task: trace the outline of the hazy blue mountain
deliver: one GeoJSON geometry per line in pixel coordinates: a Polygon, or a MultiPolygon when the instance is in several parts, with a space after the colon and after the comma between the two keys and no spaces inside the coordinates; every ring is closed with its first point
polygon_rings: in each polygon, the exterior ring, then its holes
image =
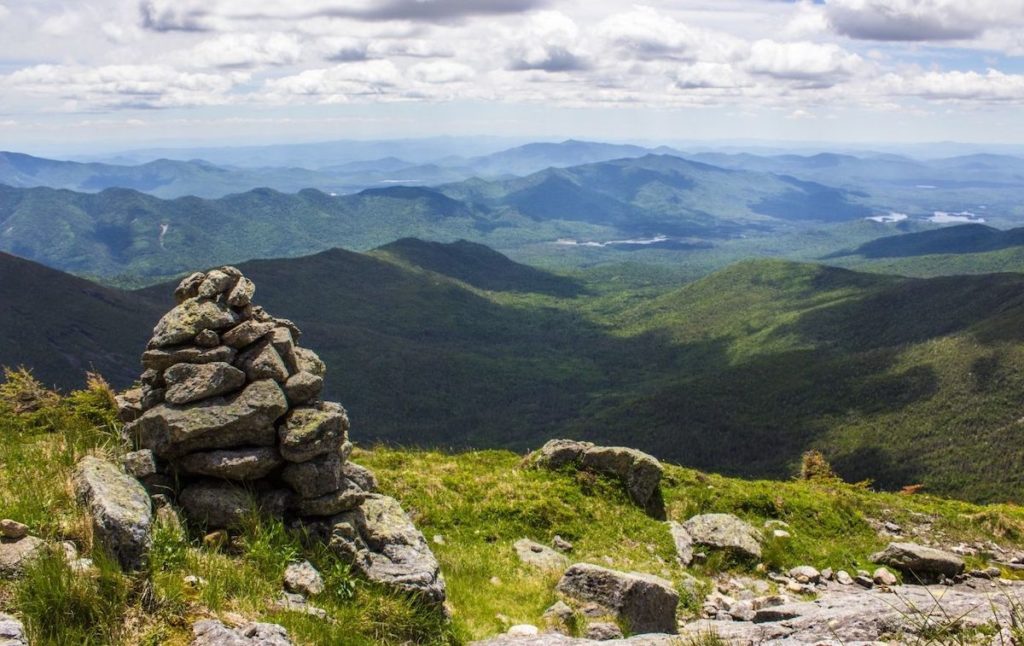
{"type": "Polygon", "coordinates": [[[979,224],[965,224],[932,230],[885,237],[865,243],[852,250],[832,254],[833,257],[856,255],[868,258],[889,258],[941,254],[969,254],[990,252],[1008,248],[1024,246],[1024,228],[1002,230],[979,224]]]}

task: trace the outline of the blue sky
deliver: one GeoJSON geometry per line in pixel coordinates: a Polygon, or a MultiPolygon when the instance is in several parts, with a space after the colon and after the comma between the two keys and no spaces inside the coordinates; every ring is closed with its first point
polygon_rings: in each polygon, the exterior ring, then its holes
{"type": "Polygon", "coordinates": [[[748,139],[855,142],[948,140],[1024,144],[1024,0],[829,0],[825,2],[766,0],[651,0],[634,4],[613,0],[291,0],[287,3],[246,0],[0,0],[0,148],[32,151],[110,149],[157,144],[240,143],[482,134],[544,138],[577,137],[612,140],[748,139]]]}

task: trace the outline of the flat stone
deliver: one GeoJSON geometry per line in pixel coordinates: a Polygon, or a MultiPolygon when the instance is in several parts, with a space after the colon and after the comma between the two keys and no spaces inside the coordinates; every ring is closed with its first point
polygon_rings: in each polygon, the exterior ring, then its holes
{"type": "Polygon", "coordinates": [[[446,599],[446,586],[437,561],[422,534],[407,517],[398,502],[392,498],[370,493],[361,504],[351,511],[334,517],[329,521],[332,527],[329,547],[352,564],[353,569],[370,580],[391,588],[415,594],[424,602],[440,607],[446,599]]]}
{"type": "Polygon", "coordinates": [[[565,569],[568,565],[568,560],[565,556],[551,548],[526,538],[522,538],[516,541],[513,546],[520,561],[526,564],[543,570],[560,571],[565,569]]]}
{"type": "Polygon", "coordinates": [[[300,498],[294,504],[294,512],[301,516],[331,516],[354,509],[360,505],[370,494],[366,493],[354,483],[346,479],[342,478],[339,488],[336,490],[321,496],[310,498],[300,498]]]}
{"type": "Polygon", "coordinates": [[[272,322],[263,322],[251,319],[239,324],[221,335],[223,343],[233,348],[240,349],[249,346],[262,338],[273,330],[275,326],[272,322]]]}
{"type": "Polygon", "coordinates": [[[205,524],[209,528],[236,528],[246,516],[257,511],[258,505],[253,496],[244,489],[223,481],[201,481],[186,486],[179,495],[179,502],[186,515],[194,521],[205,524]]]}
{"type": "Polygon", "coordinates": [[[256,480],[267,476],[284,463],[276,448],[272,447],[250,447],[238,449],[228,449],[194,453],[179,458],[174,463],[179,470],[190,475],[199,475],[239,481],[256,480]]]}
{"type": "Polygon", "coordinates": [[[284,585],[288,591],[309,596],[314,596],[324,591],[324,584],[320,574],[308,560],[303,562],[290,564],[286,569],[284,575],[284,585]]]}
{"type": "Polygon", "coordinates": [[[29,527],[22,523],[9,519],[2,519],[0,522],[0,537],[16,540],[27,536],[29,527]]]}
{"type": "Polygon", "coordinates": [[[151,542],[150,531],[153,520],[150,499],[144,487],[136,480],[111,463],[93,456],[86,456],[79,461],[74,471],[72,480],[77,500],[88,509],[92,522],[93,538],[114,556],[125,570],[137,570],[144,567],[151,542]]]}
{"type": "MultiPolygon", "coordinates": [[[[216,362],[231,363],[237,352],[232,348],[223,345],[212,348],[203,348],[187,345],[175,347],[152,349],[146,350],[142,356],[142,364],[146,369],[161,372],[178,363],[201,364],[216,362]]],[[[149,384],[155,387],[160,384],[149,384]]]]}
{"type": "Polygon", "coordinates": [[[323,378],[308,372],[301,371],[290,376],[284,384],[284,390],[287,398],[290,405],[297,406],[309,403],[319,397],[323,387],[323,378]]]}
{"type": "Polygon", "coordinates": [[[199,365],[189,364],[177,364],[170,367],[163,373],[167,386],[164,399],[171,404],[181,405],[236,391],[245,385],[246,374],[226,362],[213,362],[199,365]]]}
{"type": "Polygon", "coordinates": [[[278,431],[281,455],[287,460],[293,462],[302,462],[310,460],[320,455],[337,452],[347,439],[348,421],[344,409],[301,407],[292,409],[278,431]]]}
{"type": "Polygon", "coordinates": [[[952,577],[962,573],[965,566],[963,559],[955,554],[933,548],[912,543],[894,543],[889,544],[884,551],[875,554],[870,557],[873,562],[892,567],[911,577],[917,577],[927,581],[939,576],[952,577]]]}
{"type": "Polygon", "coordinates": [[[693,560],[693,539],[685,527],[679,523],[671,520],[668,525],[675,546],[677,558],[682,566],[689,566],[693,560]]]}
{"type": "Polygon", "coordinates": [[[718,549],[729,550],[746,557],[755,558],[761,558],[760,533],[749,524],[730,514],[716,514],[696,515],[682,524],[693,539],[694,543],[718,549]]]}
{"type": "Polygon", "coordinates": [[[275,612],[295,612],[315,617],[319,619],[328,619],[328,613],[322,609],[309,604],[305,596],[295,593],[283,592],[277,601],[272,604],[270,609],[275,612]]]}
{"type": "Polygon", "coordinates": [[[285,628],[277,624],[261,623],[251,623],[236,629],[229,628],[219,621],[215,620],[202,620],[193,624],[193,639],[189,646],[293,646],[285,628]]]}
{"type": "Polygon", "coordinates": [[[26,567],[32,560],[40,555],[45,547],[45,542],[37,537],[27,536],[16,540],[8,539],[0,539],[0,577],[16,577],[21,575],[26,567]]]}
{"type": "Polygon", "coordinates": [[[134,388],[115,395],[115,402],[118,412],[118,419],[123,423],[128,423],[133,421],[142,415],[144,411],[142,404],[142,397],[143,393],[141,388],[134,388]]]}
{"type": "Polygon", "coordinates": [[[577,600],[593,602],[608,610],[627,624],[631,633],[674,633],[677,628],[675,613],[679,598],[671,582],[649,574],[621,572],[590,564],[579,563],[571,566],[564,574],[557,587],[558,591],[577,600]]]}
{"type": "Polygon", "coordinates": [[[237,316],[224,305],[213,301],[192,298],[183,302],[164,315],[154,328],[150,348],[160,348],[192,341],[197,334],[206,329],[220,330],[231,327],[237,322],[237,316]]]}
{"type": "Polygon", "coordinates": [[[282,479],[303,498],[314,498],[334,492],[343,487],[346,480],[342,470],[344,459],[340,451],[321,455],[302,463],[289,463],[282,472],[282,479]]]}
{"type": "Polygon", "coordinates": [[[134,440],[137,447],[151,449],[155,455],[162,458],[175,458],[198,450],[252,446],[273,446],[276,439],[275,423],[277,419],[287,411],[287,402],[279,386],[271,380],[261,380],[251,384],[238,394],[228,398],[213,398],[181,407],[167,404],[156,406],[134,422],[125,427],[125,434],[134,440]]]}

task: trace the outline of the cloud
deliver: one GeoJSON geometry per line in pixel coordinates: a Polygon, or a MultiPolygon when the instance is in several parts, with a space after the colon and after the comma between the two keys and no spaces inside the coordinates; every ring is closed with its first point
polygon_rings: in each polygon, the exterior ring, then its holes
{"type": "Polygon", "coordinates": [[[80,28],[83,21],[83,17],[79,12],[73,11],[64,11],[59,14],[47,18],[39,27],[39,31],[45,35],[59,37],[67,36],[74,33],[80,28]]]}
{"type": "Polygon", "coordinates": [[[521,31],[517,34],[508,54],[508,69],[518,71],[537,70],[547,72],[568,72],[588,69],[590,65],[580,50],[579,29],[573,20],[561,12],[545,11],[533,15],[521,31]]]}
{"type": "Polygon", "coordinates": [[[882,91],[891,94],[913,96],[931,100],[945,101],[992,102],[1024,102],[1024,75],[1016,74],[1007,74],[994,69],[990,69],[983,73],[972,71],[956,71],[903,74],[890,73],[883,77],[880,84],[882,91]]]}
{"type": "Polygon", "coordinates": [[[772,77],[778,79],[803,82],[808,87],[830,87],[845,77],[853,75],[864,62],[861,56],[847,52],[835,44],[819,44],[805,41],[782,43],[767,39],[762,39],[752,44],[746,67],[752,73],[772,77]]]}
{"type": "Polygon", "coordinates": [[[727,60],[736,56],[737,50],[742,48],[742,41],[725,33],[694,27],[681,22],[650,7],[640,6],[629,12],[616,14],[602,21],[597,28],[597,32],[610,46],[639,59],[669,59],[689,61],[702,60],[727,60]]]}
{"type": "Polygon", "coordinates": [[[415,64],[408,69],[408,76],[417,81],[432,84],[445,84],[470,80],[475,74],[475,70],[467,65],[450,61],[433,61],[415,64]]]}
{"type": "Polygon", "coordinates": [[[747,77],[729,64],[721,63],[699,62],[680,67],[675,73],[676,87],[686,90],[705,89],[724,89],[741,87],[750,83],[747,77]]]}
{"type": "Polygon", "coordinates": [[[857,39],[885,41],[942,41],[972,39],[981,36],[987,29],[1012,24],[1020,25],[1024,19],[1024,0],[830,0],[825,7],[828,19],[835,32],[857,39]]]}
{"type": "Polygon", "coordinates": [[[333,67],[307,70],[295,75],[267,80],[264,88],[269,97],[275,100],[287,102],[289,99],[298,97],[313,98],[323,102],[344,102],[361,97],[393,95],[403,80],[402,75],[392,62],[384,60],[365,61],[342,63],[333,67]]]}
{"type": "Polygon", "coordinates": [[[292,64],[299,60],[302,49],[298,39],[293,35],[280,33],[270,34],[225,34],[198,44],[187,55],[188,63],[201,67],[244,68],[259,66],[276,66],[292,64]]]}

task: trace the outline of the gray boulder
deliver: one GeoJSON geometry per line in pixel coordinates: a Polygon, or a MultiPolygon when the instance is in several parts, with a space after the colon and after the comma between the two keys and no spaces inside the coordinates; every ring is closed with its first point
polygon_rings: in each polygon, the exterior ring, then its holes
{"type": "Polygon", "coordinates": [[[185,363],[173,365],[164,372],[164,379],[167,385],[165,392],[165,400],[171,404],[182,405],[238,390],[245,384],[245,373],[225,362],[214,362],[198,365],[185,363]]]}
{"type": "Polygon", "coordinates": [[[293,462],[304,462],[321,455],[337,452],[347,438],[348,420],[344,410],[339,405],[338,410],[331,408],[298,407],[292,410],[278,431],[282,456],[287,460],[293,462]]]}
{"type": "MultiPolygon", "coordinates": [[[[236,357],[236,351],[229,347],[223,345],[210,348],[203,348],[191,346],[182,346],[170,348],[147,349],[142,356],[142,365],[148,371],[161,374],[164,370],[179,363],[198,364],[205,364],[215,362],[224,362],[229,363],[236,357]]],[[[162,378],[151,382],[143,382],[152,387],[159,388],[164,385],[162,378]]]]}
{"type": "Polygon", "coordinates": [[[244,370],[247,380],[252,381],[263,379],[271,379],[283,384],[289,378],[289,372],[281,357],[272,344],[270,337],[265,337],[243,352],[235,359],[235,365],[244,370]]]}
{"type": "Polygon", "coordinates": [[[351,481],[342,478],[337,489],[329,493],[320,496],[309,498],[300,498],[293,505],[295,513],[301,516],[330,516],[355,509],[367,498],[368,494],[351,481]]]}
{"type": "Polygon", "coordinates": [[[323,387],[323,378],[308,372],[300,371],[288,378],[284,385],[284,390],[289,403],[293,406],[296,406],[309,403],[319,397],[323,387]]]}
{"type": "Polygon", "coordinates": [[[94,539],[114,556],[125,570],[140,570],[145,564],[151,541],[150,530],[153,520],[149,496],[142,485],[113,464],[93,456],[87,456],[79,460],[72,478],[77,500],[88,509],[91,518],[94,539]]]}
{"type": "Polygon", "coordinates": [[[243,519],[257,510],[259,504],[250,493],[239,487],[223,481],[201,481],[184,487],[179,496],[179,502],[186,515],[193,520],[204,524],[209,528],[230,528],[238,526],[243,519]]]}
{"type": "MultiPolygon", "coordinates": [[[[295,349],[298,370],[301,372],[308,372],[316,376],[324,377],[326,372],[326,365],[315,352],[307,348],[299,347],[295,349]]],[[[293,331],[293,337],[295,336],[293,331]]]]}
{"type": "Polygon", "coordinates": [[[219,450],[189,454],[175,461],[175,465],[181,472],[191,475],[199,475],[241,481],[260,479],[267,476],[284,463],[276,448],[272,447],[251,447],[247,448],[219,450]]]}
{"type": "Polygon", "coordinates": [[[762,553],[760,544],[761,536],[757,530],[749,524],[730,514],[713,513],[695,516],[683,523],[683,527],[692,538],[694,543],[717,549],[728,550],[745,557],[760,558],[762,553]]]}
{"type": "Polygon", "coordinates": [[[23,573],[24,569],[32,560],[41,555],[46,546],[45,542],[37,537],[27,536],[18,539],[0,539],[0,578],[13,577],[19,576],[23,573]]]}
{"type": "Polygon", "coordinates": [[[28,646],[29,643],[25,633],[23,624],[16,618],[6,613],[0,613],[0,646],[28,646]]]}
{"type": "Polygon", "coordinates": [[[288,591],[308,596],[314,596],[324,591],[324,584],[320,574],[308,560],[303,562],[290,564],[285,570],[284,579],[284,586],[288,591]]]}
{"type": "Polygon", "coordinates": [[[238,349],[244,348],[256,342],[271,332],[274,328],[274,324],[270,322],[258,321],[251,319],[241,323],[228,331],[222,334],[222,342],[229,346],[238,349]]]}
{"type": "Polygon", "coordinates": [[[912,577],[904,580],[909,581],[915,577],[928,582],[940,576],[952,577],[962,573],[965,566],[964,560],[955,554],[933,548],[912,543],[890,543],[885,550],[870,556],[873,562],[892,567],[912,577]]]}
{"type": "Polygon", "coordinates": [[[349,561],[355,570],[370,580],[392,588],[415,594],[429,604],[441,606],[446,598],[446,586],[437,561],[422,534],[407,517],[398,502],[392,498],[370,493],[358,507],[331,519],[332,530],[329,544],[331,549],[349,561]]]}
{"type": "Polygon", "coordinates": [[[378,488],[378,483],[376,477],[372,471],[367,468],[349,461],[346,461],[342,468],[342,474],[347,478],[358,485],[361,489],[369,493],[377,492],[378,488]]]}
{"type": "Polygon", "coordinates": [[[198,450],[250,446],[272,446],[276,441],[275,421],[287,411],[287,402],[279,386],[271,380],[261,380],[251,384],[238,394],[229,398],[215,398],[181,407],[165,404],[154,407],[137,420],[125,427],[125,433],[134,440],[138,447],[152,450],[156,456],[164,458],[178,457],[198,450]]]}
{"type": "Polygon", "coordinates": [[[622,447],[591,447],[583,453],[581,464],[584,468],[617,478],[623,481],[632,500],[639,506],[646,508],[654,501],[656,494],[660,493],[659,487],[663,469],[659,461],[650,455],[634,449],[622,447]]]}
{"type": "Polygon", "coordinates": [[[237,323],[237,317],[227,306],[210,300],[191,298],[178,305],[163,316],[154,328],[150,348],[161,348],[192,341],[197,334],[206,329],[219,330],[231,327],[237,323]]]}
{"type": "Polygon", "coordinates": [[[580,461],[585,451],[594,447],[594,443],[563,439],[555,439],[547,442],[539,449],[531,454],[530,459],[533,464],[553,469],[557,469],[569,464],[574,464],[580,461]]]}
{"type": "Polygon", "coordinates": [[[594,565],[581,563],[573,565],[567,570],[558,584],[557,589],[566,596],[585,602],[592,602],[604,608],[626,623],[631,633],[674,633],[677,627],[675,613],[679,598],[671,582],[649,574],[621,572],[594,565]]]}
{"type": "Polygon", "coordinates": [[[233,307],[245,307],[251,303],[255,293],[255,284],[249,279],[241,276],[227,297],[227,303],[233,307]]]}
{"type": "Polygon", "coordinates": [[[688,566],[693,560],[694,553],[693,550],[693,538],[683,525],[675,521],[669,521],[669,529],[675,546],[677,557],[681,565],[688,566]]]}
{"type": "Polygon", "coordinates": [[[289,463],[282,472],[282,479],[303,498],[315,498],[336,491],[343,486],[346,479],[343,474],[342,468],[344,459],[340,452],[332,452],[301,463],[289,463]]]}
{"type": "Polygon", "coordinates": [[[520,561],[528,565],[545,570],[562,571],[568,564],[568,558],[551,548],[531,540],[524,538],[516,541],[513,546],[520,561]]]}
{"type": "Polygon", "coordinates": [[[251,623],[235,629],[229,628],[219,621],[215,620],[202,620],[193,624],[193,639],[189,646],[293,646],[285,628],[277,624],[261,623],[251,623]]]}

